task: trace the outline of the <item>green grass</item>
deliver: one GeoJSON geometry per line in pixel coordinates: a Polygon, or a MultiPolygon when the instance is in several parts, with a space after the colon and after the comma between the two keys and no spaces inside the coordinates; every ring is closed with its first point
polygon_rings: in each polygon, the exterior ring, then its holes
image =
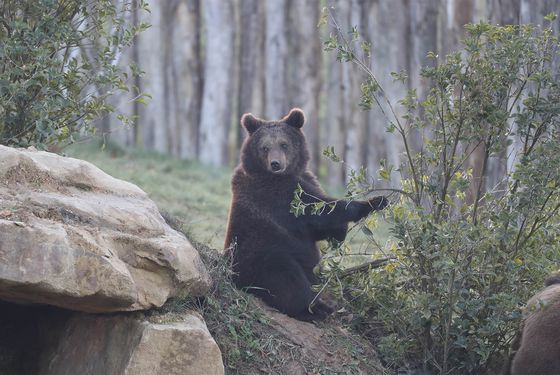
{"type": "Polygon", "coordinates": [[[174,158],[156,153],[138,150],[125,151],[114,145],[109,145],[103,150],[97,141],[72,146],[65,150],[67,155],[73,157],[89,161],[107,173],[117,178],[132,182],[148,193],[161,210],[167,212],[182,222],[182,230],[192,239],[198,242],[204,243],[215,249],[223,249],[229,206],[231,199],[230,182],[231,170],[226,168],[207,167],[193,162],[178,160],[174,158]]]}

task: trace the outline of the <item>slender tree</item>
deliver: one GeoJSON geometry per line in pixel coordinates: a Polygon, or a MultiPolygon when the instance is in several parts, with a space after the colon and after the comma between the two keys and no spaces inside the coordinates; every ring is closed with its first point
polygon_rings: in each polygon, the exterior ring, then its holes
{"type": "Polygon", "coordinates": [[[268,119],[277,119],[287,114],[288,108],[287,95],[286,67],[290,60],[291,56],[288,56],[287,29],[288,0],[267,0],[265,3],[266,34],[265,51],[266,55],[265,84],[265,114],[268,119]]]}
{"type": "Polygon", "coordinates": [[[199,157],[202,162],[214,165],[226,165],[228,161],[228,133],[231,126],[232,94],[233,85],[232,74],[232,64],[234,52],[234,31],[233,0],[207,0],[202,3],[206,30],[206,51],[204,71],[204,83],[200,127],[200,148],[199,157]]]}
{"type": "Polygon", "coordinates": [[[149,22],[152,26],[143,33],[139,35],[136,42],[139,68],[145,73],[140,82],[140,90],[150,95],[149,105],[137,107],[139,122],[141,142],[146,149],[153,149],[163,153],[168,152],[168,129],[169,123],[165,103],[165,77],[166,67],[165,60],[166,30],[167,24],[165,18],[165,2],[157,1],[149,1],[150,13],[141,13],[140,21],[149,22]]]}
{"type": "MultiPolygon", "coordinates": [[[[245,113],[250,112],[260,117],[264,116],[264,75],[263,77],[264,69],[264,33],[262,32],[264,28],[264,2],[257,0],[245,0],[240,2],[240,37],[239,74],[237,120],[245,113]]],[[[236,123],[237,129],[237,149],[238,151],[245,136],[244,130],[236,123]]]]}
{"type": "MultiPolygon", "coordinates": [[[[344,152],[345,143],[344,116],[345,109],[342,105],[343,101],[344,87],[342,77],[342,67],[344,66],[327,54],[325,61],[327,68],[326,76],[323,78],[326,80],[323,86],[326,93],[325,104],[326,102],[325,117],[323,124],[323,130],[321,134],[324,143],[333,149],[335,153],[342,157],[344,152]]],[[[328,184],[334,187],[338,187],[342,186],[345,180],[345,167],[343,163],[327,162],[326,167],[328,184]]],[[[334,0],[328,3],[337,13],[342,15],[339,5],[346,0],[334,0]]]]}
{"type": "MultiPolygon", "coordinates": [[[[360,86],[364,79],[363,73],[357,65],[344,64],[342,74],[344,89],[342,106],[346,109],[343,125],[346,133],[345,142],[344,159],[349,168],[355,169],[366,164],[366,159],[365,155],[367,151],[366,147],[367,131],[367,113],[360,109],[358,105],[360,101],[360,86]]],[[[342,22],[340,26],[347,30],[355,28],[356,32],[363,35],[367,29],[367,17],[363,17],[363,11],[367,5],[364,1],[358,0],[354,0],[346,2],[342,2],[339,6],[342,22]]],[[[347,38],[355,38],[350,33],[347,38]]]]}
{"type": "Polygon", "coordinates": [[[167,85],[169,89],[169,102],[173,116],[171,127],[171,140],[173,154],[186,159],[195,159],[198,155],[198,147],[202,86],[202,76],[200,56],[200,0],[175,0],[170,2],[168,18],[170,24],[174,26],[170,28],[170,43],[168,47],[170,58],[167,77],[167,85]]]}
{"type": "MultiPolygon", "coordinates": [[[[403,111],[396,101],[406,95],[407,87],[401,83],[395,81],[391,76],[391,72],[408,71],[411,56],[410,49],[411,38],[410,31],[410,9],[409,2],[405,0],[396,0],[389,2],[377,2],[372,5],[369,13],[371,21],[368,26],[367,40],[372,41],[371,63],[373,72],[378,78],[381,85],[384,89],[387,97],[397,111],[403,111]],[[403,25],[395,28],[394,25],[403,25]]],[[[385,160],[390,165],[398,165],[400,161],[400,155],[403,147],[399,139],[386,131],[389,125],[390,109],[385,105],[381,107],[374,105],[369,112],[368,137],[367,136],[368,148],[367,164],[369,174],[376,177],[381,160],[385,160]]],[[[399,181],[393,181],[394,186],[399,181]]]]}
{"type": "Polygon", "coordinates": [[[306,115],[306,125],[304,129],[311,155],[311,167],[314,172],[318,172],[320,152],[319,136],[320,126],[318,122],[319,108],[319,93],[321,86],[320,78],[321,68],[321,42],[317,27],[319,19],[320,4],[315,0],[292,1],[290,9],[290,18],[289,50],[290,62],[288,66],[289,71],[288,82],[288,101],[289,107],[301,107],[306,115]]]}

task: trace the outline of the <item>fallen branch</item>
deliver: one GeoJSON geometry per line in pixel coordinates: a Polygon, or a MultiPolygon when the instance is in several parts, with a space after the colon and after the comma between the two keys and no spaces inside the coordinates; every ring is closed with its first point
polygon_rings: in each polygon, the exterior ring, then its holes
{"type": "Polygon", "coordinates": [[[347,268],[343,270],[339,273],[339,278],[343,278],[353,274],[369,270],[373,268],[378,268],[384,265],[388,262],[397,258],[393,257],[387,257],[385,258],[381,258],[377,259],[355,266],[347,268]]]}

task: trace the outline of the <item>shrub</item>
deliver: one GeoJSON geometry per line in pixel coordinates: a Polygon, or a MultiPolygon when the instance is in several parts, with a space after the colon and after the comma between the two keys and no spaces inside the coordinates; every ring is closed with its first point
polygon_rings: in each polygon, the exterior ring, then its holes
{"type": "Polygon", "coordinates": [[[129,75],[139,74],[133,65],[130,74],[117,66],[124,48],[130,45],[135,35],[146,28],[146,24],[133,25],[130,19],[136,8],[146,8],[143,0],[126,0],[115,2],[108,0],[4,0],[0,13],[0,144],[19,146],[34,145],[41,149],[52,143],[72,141],[72,133],[93,131],[92,119],[115,110],[106,100],[116,90],[129,90],[129,75]]]}
{"type": "MultiPolygon", "coordinates": [[[[422,69],[422,76],[432,82],[428,97],[420,101],[413,89],[399,102],[405,113],[401,117],[386,97],[375,76],[357,56],[361,43],[354,30],[350,41],[331,18],[337,31],[325,42],[325,49],[337,51],[337,59],[362,66],[368,78],[362,86],[362,106],[366,108],[381,102],[390,108],[387,129],[404,143],[404,160],[400,166],[382,166],[379,178],[389,180],[389,171],[396,170],[401,174],[401,195],[385,215],[393,223],[392,238],[384,249],[393,253],[395,259],[383,267],[340,278],[340,260],[329,263],[328,280],[342,280],[338,285],[355,312],[354,325],[376,342],[387,366],[397,371],[430,374],[494,373],[501,364],[519,324],[519,307],[541,285],[545,275],[557,267],[560,256],[560,89],[557,72],[552,69],[552,61],[557,58],[558,40],[550,28],[539,29],[531,25],[513,26],[495,26],[484,22],[467,25],[463,51],[441,58],[430,52],[435,66],[422,69]],[[497,185],[487,189],[488,164],[495,158],[504,161],[507,156],[512,164],[497,185]],[[469,156],[479,151],[483,160],[474,168],[482,172],[474,178],[469,156]],[[410,146],[412,133],[424,135],[419,150],[413,150],[410,146]]],[[[373,186],[356,191],[354,187],[366,184],[365,172],[353,173],[349,196],[375,190],[373,186]]],[[[360,223],[365,234],[372,235],[372,219],[360,223]]],[[[344,257],[346,246],[336,248],[339,256],[344,257]]],[[[394,77],[404,82],[406,75],[399,72],[394,77]]],[[[552,22],[556,15],[548,15],[547,21],[552,22]]],[[[296,195],[293,206],[301,205],[296,195]]],[[[329,148],[325,154],[333,156],[333,149],[329,148]]]]}

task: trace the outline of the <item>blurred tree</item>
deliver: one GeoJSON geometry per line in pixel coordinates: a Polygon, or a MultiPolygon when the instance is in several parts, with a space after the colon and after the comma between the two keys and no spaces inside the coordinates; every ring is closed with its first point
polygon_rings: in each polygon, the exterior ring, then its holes
{"type": "Polygon", "coordinates": [[[167,2],[167,23],[173,26],[168,28],[168,40],[172,42],[167,44],[166,53],[169,59],[166,87],[168,88],[168,110],[170,114],[171,152],[181,158],[190,159],[196,159],[198,155],[199,128],[202,93],[202,76],[200,52],[200,0],[174,0],[167,2]]]}
{"type": "MultiPolygon", "coordinates": [[[[355,105],[359,102],[360,94],[360,86],[364,76],[357,65],[344,64],[343,69],[343,82],[345,92],[343,96],[343,106],[345,110],[344,125],[344,130],[346,133],[344,154],[343,158],[350,168],[357,168],[362,165],[367,165],[366,161],[367,145],[367,113],[355,105]]],[[[353,28],[352,33],[348,35],[349,40],[354,40],[356,35],[367,35],[367,25],[368,21],[367,12],[367,8],[371,2],[367,2],[362,0],[353,0],[345,3],[341,8],[342,12],[347,12],[343,27],[349,29],[353,28]]],[[[346,179],[350,178],[346,175],[346,179]]]]}
{"type": "Polygon", "coordinates": [[[306,125],[303,129],[307,139],[311,156],[311,168],[317,173],[320,160],[320,150],[319,135],[320,131],[319,122],[319,97],[321,86],[321,41],[317,26],[319,19],[319,8],[316,0],[301,0],[292,2],[289,12],[289,54],[291,63],[287,64],[288,70],[288,90],[290,94],[287,98],[289,107],[299,107],[303,109],[306,115],[306,125]]]}
{"type": "MultiPolygon", "coordinates": [[[[264,116],[264,65],[264,36],[262,32],[264,28],[264,3],[259,0],[243,0],[240,5],[240,45],[238,99],[238,107],[236,119],[240,119],[243,114],[249,112],[259,117],[264,116]]],[[[245,136],[245,132],[236,120],[237,132],[237,151],[238,151],[245,136]]]]}
{"type": "MultiPolygon", "coordinates": [[[[415,25],[410,13],[416,5],[411,5],[405,0],[397,0],[389,2],[378,2],[373,4],[369,12],[370,22],[368,28],[367,39],[373,42],[370,60],[374,74],[379,77],[380,83],[385,89],[388,98],[398,112],[402,114],[402,109],[395,100],[405,96],[408,87],[399,82],[394,81],[391,72],[408,71],[410,62],[413,54],[409,47],[419,35],[413,35],[410,31],[415,25]],[[394,25],[403,25],[395,28],[394,25]]],[[[368,153],[366,165],[371,175],[377,175],[381,160],[386,160],[389,164],[398,165],[402,146],[397,138],[386,132],[387,121],[381,110],[390,111],[385,104],[382,108],[374,105],[368,113],[368,126],[367,147],[368,153]]],[[[393,185],[398,185],[398,181],[393,181],[393,185]]]]}
{"type": "Polygon", "coordinates": [[[266,56],[265,75],[265,117],[271,119],[278,119],[287,114],[289,109],[288,102],[289,93],[287,83],[287,64],[291,61],[294,56],[288,56],[287,32],[288,18],[288,0],[267,0],[265,3],[265,17],[266,21],[265,36],[265,52],[266,56]]]}
{"type": "MultiPolygon", "coordinates": [[[[342,69],[343,65],[332,59],[326,61],[327,69],[326,80],[323,84],[326,98],[324,100],[326,108],[324,110],[325,114],[322,123],[321,141],[322,145],[329,145],[333,147],[333,151],[340,154],[343,152],[345,143],[344,120],[344,109],[342,103],[344,92],[344,87],[342,79],[342,69]]],[[[327,180],[329,185],[339,187],[345,179],[345,167],[343,163],[332,163],[328,162],[326,165],[327,180]]]]}
{"type": "Polygon", "coordinates": [[[206,53],[204,67],[204,84],[200,125],[200,146],[199,158],[202,162],[215,165],[225,165],[228,161],[228,133],[232,125],[231,114],[233,108],[233,68],[234,46],[234,17],[232,0],[208,0],[203,2],[203,10],[206,29],[206,53]]]}
{"type": "Polygon", "coordinates": [[[165,52],[167,41],[165,10],[167,2],[161,2],[151,1],[150,6],[150,13],[145,13],[140,16],[140,22],[150,22],[151,26],[148,30],[137,38],[135,42],[138,56],[139,67],[146,73],[139,83],[140,89],[149,95],[149,105],[137,107],[138,117],[142,119],[142,131],[139,141],[145,148],[163,152],[169,152],[169,115],[166,111],[166,92],[165,81],[167,69],[165,52]]]}
{"type": "MultiPolygon", "coordinates": [[[[312,152],[312,168],[328,178],[329,184],[341,186],[346,179],[347,166],[366,165],[371,175],[375,175],[381,161],[396,165],[403,154],[403,144],[383,131],[387,121],[378,107],[366,113],[357,105],[363,76],[356,67],[348,64],[341,65],[320,54],[319,47],[328,41],[330,30],[320,31],[314,26],[321,22],[319,15],[322,5],[332,7],[343,29],[354,30],[374,46],[368,61],[386,91],[386,98],[398,112],[402,110],[397,101],[410,89],[415,88],[419,99],[425,98],[430,88],[428,81],[420,76],[420,67],[432,63],[426,58],[428,50],[443,56],[454,49],[464,34],[464,23],[487,19],[498,24],[540,21],[545,14],[560,9],[560,0],[420,0],[416,1],[332,0],[325,2],[307,0],[225,1],[174,0],[166,1],[150,0],[154,9],[148,19],[154,24],[150,31],[138,39],[138,44],[130,57],[147,74],[138,81],[140,87],[154,97],[148,108],[131,103],[130,96],[118,105],[126,112],[138,117],[137,141],[146,147],[214,164],[231,165],[237,161],[238,150],[244,135],[239,126],[239,117],[246,112],[270,119],[283,117],[293,106],[303,107],[309,120],[305,130],[312,152]],[[321,157],[321,149],[330,144],[346,163],[334,165],[321,157]],[[391,73],[406,70],[409,75],[408,84],[397,83],[391,73]]],[[[482,163],[484,150],[472,145],[471,164],[477,181],[484,179],[483,189],[493,188],[501,179],[507,166],[507,153],[489,158],[483,178],[482,163]]],[[[412,148],[418,150],[421,135],[413,128],[411,138],[412,148]]],[[[132,143],[119,133],[114,135],[125,143],[132,143]]],[[[397,186],[399,177],[393,172],[395,179],[389,183],[397,186]]],[[[353,33],[345,33],[350,41],[353,33]]]]}

